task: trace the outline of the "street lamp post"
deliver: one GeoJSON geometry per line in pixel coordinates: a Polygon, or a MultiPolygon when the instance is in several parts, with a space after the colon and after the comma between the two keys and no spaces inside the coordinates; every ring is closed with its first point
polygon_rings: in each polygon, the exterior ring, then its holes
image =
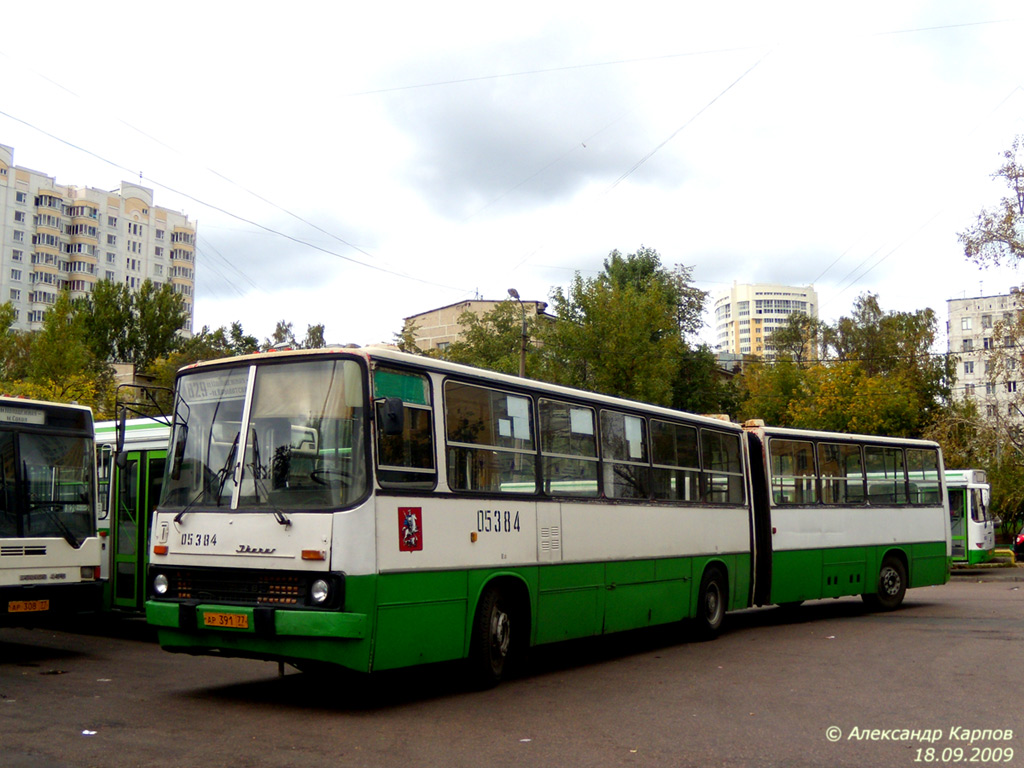
{"type": "Polygon", "coordinates": [[[519,369],[519,377],[525,378],[526,354],[528,339],[525,307],[516,289],[511,287],[508,291],[508,295],[519,303],[522,311],[522,324],[519,369]]]}

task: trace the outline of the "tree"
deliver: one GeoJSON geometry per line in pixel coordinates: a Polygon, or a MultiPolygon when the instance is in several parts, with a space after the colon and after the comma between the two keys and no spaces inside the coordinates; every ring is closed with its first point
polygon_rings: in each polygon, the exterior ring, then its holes
{"type": "Polygon", "coordinates": [[[305,338],[302,343],[301,347],[305,349],[315,349],[324,348],[326,344],[324,337],[324,332],[325,326],[322,324],[308,326],[305,338]]]}
{"type": "Polygon", "coordinates": [[[74,311],[82,318],[86,339],[96,358],[100,361],[134,363],[138,370],[143,370],[155,360],[173,350],[187,321],[187,313],[182,296],[174,292],[173,285],[166,283],[158,287],[147,278],[136,292],[132,292],[126,285],[105,280],[97,282],[90,296],[74,301],[74,311]]]}
{"type": "MultiPolygon", "coordinates": [[[[514,375],[518,373],[522,338],[523,311],[518,302],[509,299],[499,303],[490,311],[480,315],[468,311],[459,315],[459,322],[464,329],[459,338],[440,355],[445,359],[456,362],[514,375]]],[[[533,377],[537,375],[536,349],[529,345],[527,351],[527,375],[533,377]]],[[[539,332],[536,317],[527,317],[527,338],[536,338],[539,332]]]]}
{"type": "Polygon", "coordinates": [[[776,329],[770,336],[770,344],[774,347],[777,357],[787,358],[800,365],[816,360],[820,354],[818,349],[819,341],[823,334],[824,324],[817,319],[799,312],[793,312],[787,319],[786,325],[776,329]]]}
{"type": "Polygon", "coordinates": [[[1024,166],[1020,159],[1024,146],[1024,139],[1018,135],[1013,141],[1011,147],[1003,153],[1004,162],[992,178],[1003,179],[1010,192],[995,207],[981,210],[974,224],[957,235],[963,245],[966,257],[980,265],[997,265],[1004,262],[1018,263],[1024,256],[1024,166]]]}
{"type": "Polygon", "coordinates": [[[592,279],[584,279],[577,272],[567,292],[557,287],[550,296],[558,321],[541,328],[540,338],[542,358],[541,377],[549,381],[617,396],[663,405],[671,405],[674,379],[686,344],[680,334],[678,295],[654,273],[649,273],[646,282],[618,279],[614,273],[617,267],[614,259],[605,263],[607,271],[592,279]]]}
{"type": "Polygon", "coordinates": [[[273,333],[270,338],[264,340],[262,348],[265,351],[278,347],[285,346],[291,348],[297,347],[297,343],[292,328],[292,323],[286,321],[282,319],[277,324],[273,333]]]}
{"type": "Polygon", "coordinates": [[[187,316],[182,296],[174,292],[172,283],[165,283],[158,288],[147,278],[133,296],[133,322],[129,336],[130,354],[128,361],[136,364],[137,368],[144,369],[154,360],[175,348],[179,331],[185,327],[187,316]]]}
{"type": "Polygon", "coordinates": [[[100,415],[108,415],[106,406],[112,386],[112,378],[109,368],[96,358],[87,341],[84,321],[75,311],[73,304],[66,290],[59,295],[54,305],[46,314],[41,331],[31,335],[29,362],[26,378],[5,387],[8,392],[60,402],[75,402],[92,407],[100,415]]]}

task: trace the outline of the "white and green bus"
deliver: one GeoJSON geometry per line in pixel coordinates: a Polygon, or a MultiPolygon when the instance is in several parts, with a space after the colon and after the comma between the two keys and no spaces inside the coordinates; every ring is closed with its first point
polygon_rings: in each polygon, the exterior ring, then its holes
{"type": "Polygon", "coordinates": [[[0,625],[32,624],[53,617],[98,611],[102,592],[101,573],[101,545],[96,526],[96,477],[94,460],[92,411],[87,407],[0,396],[0,625]]]}
{"type": "Polygon", "coordinates": [[[945,477],[949,502],[953,562],[973,565],[987,562],[993,559],[995,552],[995,523],[989,512],[990,490],[986,471],[975,469],[946,470],[945,477]]]}
{"type": "Polygon", "coordinates": [[[145,574],[148,562],[149,525],[159,497],[170,432],[169,424],[153,418],[133,418],[122,421],[102,421],[95,424],[100,510],[98,517],[99,531],[104,543],[103,572],[106,576],[103,609],[132,613],[143,611],[146,593],[145,574]],[[120,431],[120,454],[118,450],[118,424],[123,427],[120,431]]]}
{"type": "Polygon", "coordinates": [[[381,349],[333,349],[264,354],[196,364],[179,371],[172,436],[161,498],[152,525],[147,616],[167,651],[272,659],[304,668],[327,663],[365,672],[464,658],[480,683],[496,683],[508,663],[530,646],[691,619],[700,634],[715,635],[728,609],[857,594],[881,608],[897,608],[907,588],[947,581],[950,525],[937,444],[742,427],[721,421],[381,349]]]}

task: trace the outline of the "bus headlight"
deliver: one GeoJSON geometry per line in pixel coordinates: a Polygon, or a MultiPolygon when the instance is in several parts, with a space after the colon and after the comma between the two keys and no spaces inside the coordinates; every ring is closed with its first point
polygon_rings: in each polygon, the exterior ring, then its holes
{"type": "Polygon", "coordinates": [[[163,596],[168,592],[169,586],[168,578],[163,574],[161,573],[156,575],[153,581],[153,589],[155,594],[163,596]]]}
{"type": "Polygon", "coordinates": [[[312,583],[310,590],[310,597],[313,603],[320,605],[325,604],[329,598],[330,594],[330,587],[327,581],[322,579],[318,579],[312,583]]]}

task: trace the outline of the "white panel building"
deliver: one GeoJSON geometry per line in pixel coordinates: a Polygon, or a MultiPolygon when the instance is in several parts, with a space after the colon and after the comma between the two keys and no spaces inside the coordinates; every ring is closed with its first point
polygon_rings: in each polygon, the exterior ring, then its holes
{"type": "Polygon", "coordinates": [[[977,402],[979,413],[990,418],[1017,417],[1016,408],[1010,404],[1017,401],[1018,382],[1015,372],[1019,370],[1022,362],[1015,356],[1005,356],[1007,369],[994,376],[992,353],[998,350],[1004,350],[1014,342],[1009,333],[999,326],[1007,326],[1015,322],[1016,313],[1024,309],[1024,294],[1015,286],[1008,294],[947,300],[948,320],[947,326],[948,352],[957,358],[957,381],[955,393],[959,399],[971,398],[977,402]]]}
{"type": "Polygon", "coordinates": [[[184,214],[153,206],[153,190],[125,181],[118,190],[111,191],[57,184],[53,176],[13,165],[14,148],[0,144],[0,303],[11,302],[16,312],[15,329],[39,330],[47,309],[53,305],[62,289],[68,289],[73,298],[88,295],[99,280],[122,282],[134,291],[148,278],[158,286],[169,282],[183,298],[188,314],[187,332],[192,330],[194,314],[196,227],[184,214]]]}

